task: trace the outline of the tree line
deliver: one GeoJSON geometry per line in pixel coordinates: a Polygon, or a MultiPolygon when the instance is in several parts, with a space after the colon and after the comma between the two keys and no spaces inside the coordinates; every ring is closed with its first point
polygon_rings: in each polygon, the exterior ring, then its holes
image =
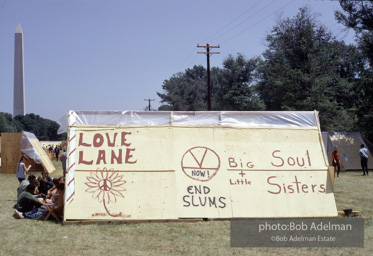
{"type": "MultiPolygon", "coordinates": [[[[291,18],[283,18],[278,20],[272,30],[266,36],[267,49],[258,57],[248,59],[240,52],[236,56],[230,55],[224,60],[222,67],[215,67],[211,68],[212,94],[212,109],[222,111],[255,111],[259,110],[276,111],[319,111],[321,127],[323,131],[351,132],[360,132],[369,140],[373,141],[373,107],[372,103],[373,91],[373,0],[364,1],[339,0],[342,10],[335,12],[335,17],[338,22],[355,31],[356,37],[356,44],[347,44],[342,40],[338,40],[328,29],[321,25],[314,14],[306,7],[300,8],[298,14],[291,18]]],[[[207,110],[207,72],[205,68],[199,65],[173,75],[162,83],[163,92],[157,92],[163,104],[158,110],[189,111],[198,111],[207,110]]]]}
{"type": "Polygon", "coordinates": [[[7,113],[0,112],[0,133],[7,132],[15,133],[25,131],[33,133],[39,140],[44,141],[55,141],[66,140],[66,133],[60,134],[56,134],[60,126],[58,123],[52,120],[46,119],[34,114],[18,115],[13,118],[11,114],[7,113]]]}

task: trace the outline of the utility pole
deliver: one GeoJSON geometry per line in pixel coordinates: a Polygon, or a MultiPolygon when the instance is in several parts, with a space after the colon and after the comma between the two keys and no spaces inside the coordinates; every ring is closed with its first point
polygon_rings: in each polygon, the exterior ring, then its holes
{"type": "Polygon", "coordinates": [[[149,103],[148,108],[149,111],[151,111],[151,102],[150,104],[151,101],[155,101],[155,99],[149,99],[151,98],[147,99],[144,99],[144,101],[148,101],[149,103]]]}
{"type": "Polygon", "coordinates": [[[220,48],[220,46],[210,46],[207,42],[206,46],[203,46],[197,45],[197,47],[201,47],[206,49],[206,52],[196,52],[199,54],[206,54],[207,58],[207,75],[208,93],[208,110],[211,111],[211,89],[210,72],[210,55],[213,54],[220,54],[220,52],[210,52],[210,48],[220,48]]]}

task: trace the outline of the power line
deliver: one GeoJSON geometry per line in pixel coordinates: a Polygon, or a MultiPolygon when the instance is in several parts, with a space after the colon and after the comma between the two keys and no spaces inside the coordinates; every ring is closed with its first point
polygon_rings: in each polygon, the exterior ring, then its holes
{"type": "MultiPolygon", "coordinates": [[[[240,18],[246,14],[250,11],[252,11],[258,4],[262,2],[262,0],[260,0],[255,3],[249,8],[244,12],[235,18],[230,22],[211,35],[200,42],[197,44],[200,44],[210,38],[214,36],[232,24],[240,18]]],[[[190,58],[194,52],[194,49],[193,49],[182,63],[178,69],[181,70],[190,58]]],[[[256,14],[258,13],[271,4],[277,0],[274,0],[268,4],[258,11],[256,14]]],[[[240,25],[244,22],[254,16],[250,16],[249,18],[245,19],[245,20],[234,27],[233,28],[233,29],[240,25]]],[[[224,35],[225,35],[228,31],[221,35],[220,37],[224,35]]],[[[218,38],[220,38],[219,37],[215,37],[218,38]]],[[[195,58],[192,59],[195,60],[195,58]]]]}
{"type": "Polygon", "coordinates": [[[272,4],[277,0],[274,0],[272,1],[268,4],[263,7],[253,15],[247,18],[238,24],[233,27],[229,30],[219,36],[216,37],[212,39],[212,41],[216,40],[222,37],[236,28],[244,23],[249,20],[257,14],[259,13],[272,4]]]}
{"type": "Polygon", "coordinates": [[[232,24],[237,20],[250,11],[257,5],[263,1],[261,0],[260,0],[257,2],[243,13],[234,19],[229,23],[224,26],[220,29],[211,35],[200,42],[199,43],[199,44],[206,41],[217,34],[221,31],[224,30],[224,29],[232,24]]]}
{"type": "Polygon", "coordinates": [[[231,37],[220,43],[221,44],[225,43],[231,40],[236,37],[245,32],[251,28],[255,26],[263,21],[276,13],[280,10],[281,10],[287,6],[291,3],[295,1],[296,0],[292,0],[290,1],[285,5],[280,8],[274,12],[260,20],[254,24],[246,28],[240,32],[231,37]]]}
{"type": "Polygon", "coordinates": [[[180,66],[178,69],[181,70],[185,64],[192,55],[193,53],[194,55],[195,49],[194,47],[193,49],[189,54],[182,64],[180,66]]]}

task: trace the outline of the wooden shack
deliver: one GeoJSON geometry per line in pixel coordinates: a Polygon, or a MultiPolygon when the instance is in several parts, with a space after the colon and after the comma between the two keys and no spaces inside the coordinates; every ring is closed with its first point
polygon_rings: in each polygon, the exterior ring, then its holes
{"type": "MultiPolygon", "coordinates": [[[[16,174],[17,169],[17,165],[23,153],[21,143],[22,145],[22,136],[24,136],[24,133],[1,133],[1,164],[0,173],[9,174],[16,174]]],[[[26,166],[31,165],[31,171],[38,171],[47,170],[50,174],[56,170],[53,165],[42,149],[39,141],[30,138],[29,143],[40,156],[41,158],[41,163],[39,164],[32,158],[30,156],[26,163],[26,166]]]]}

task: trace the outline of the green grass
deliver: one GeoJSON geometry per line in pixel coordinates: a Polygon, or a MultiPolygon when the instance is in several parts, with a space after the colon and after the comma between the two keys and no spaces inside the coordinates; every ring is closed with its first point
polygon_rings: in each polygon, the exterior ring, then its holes
{"type": "MultiPolygon", "coordinates": [[[[57,256],[62,255],[129,255],[310,255],[314,256],[321,255],[329,256],[338,255],[373,255],[373,205],[372,182],[371,177],[362,177],[360,172],[341,172],[341,178],[336,179],[335,194],[338,210],[345,208],[352,208],[360,211],[365,220],[365,248],[230,248],[230,221],[215,221],[191,223],[150,223],[123,225],[62,225],[49,221],[45,222],[33,220],[17,220],[12,217],[13,211],[12,207],[15,203],[16,189],[19,183],[14,175],[0,174],[0,187],[1,191],[0,198],[0,255],[36,255],[40,256],[47,255],[57,256]]],[[[50,176],[57,177],[62,175],[61,163],[53,162],[58,170],[50,176]]]]}

